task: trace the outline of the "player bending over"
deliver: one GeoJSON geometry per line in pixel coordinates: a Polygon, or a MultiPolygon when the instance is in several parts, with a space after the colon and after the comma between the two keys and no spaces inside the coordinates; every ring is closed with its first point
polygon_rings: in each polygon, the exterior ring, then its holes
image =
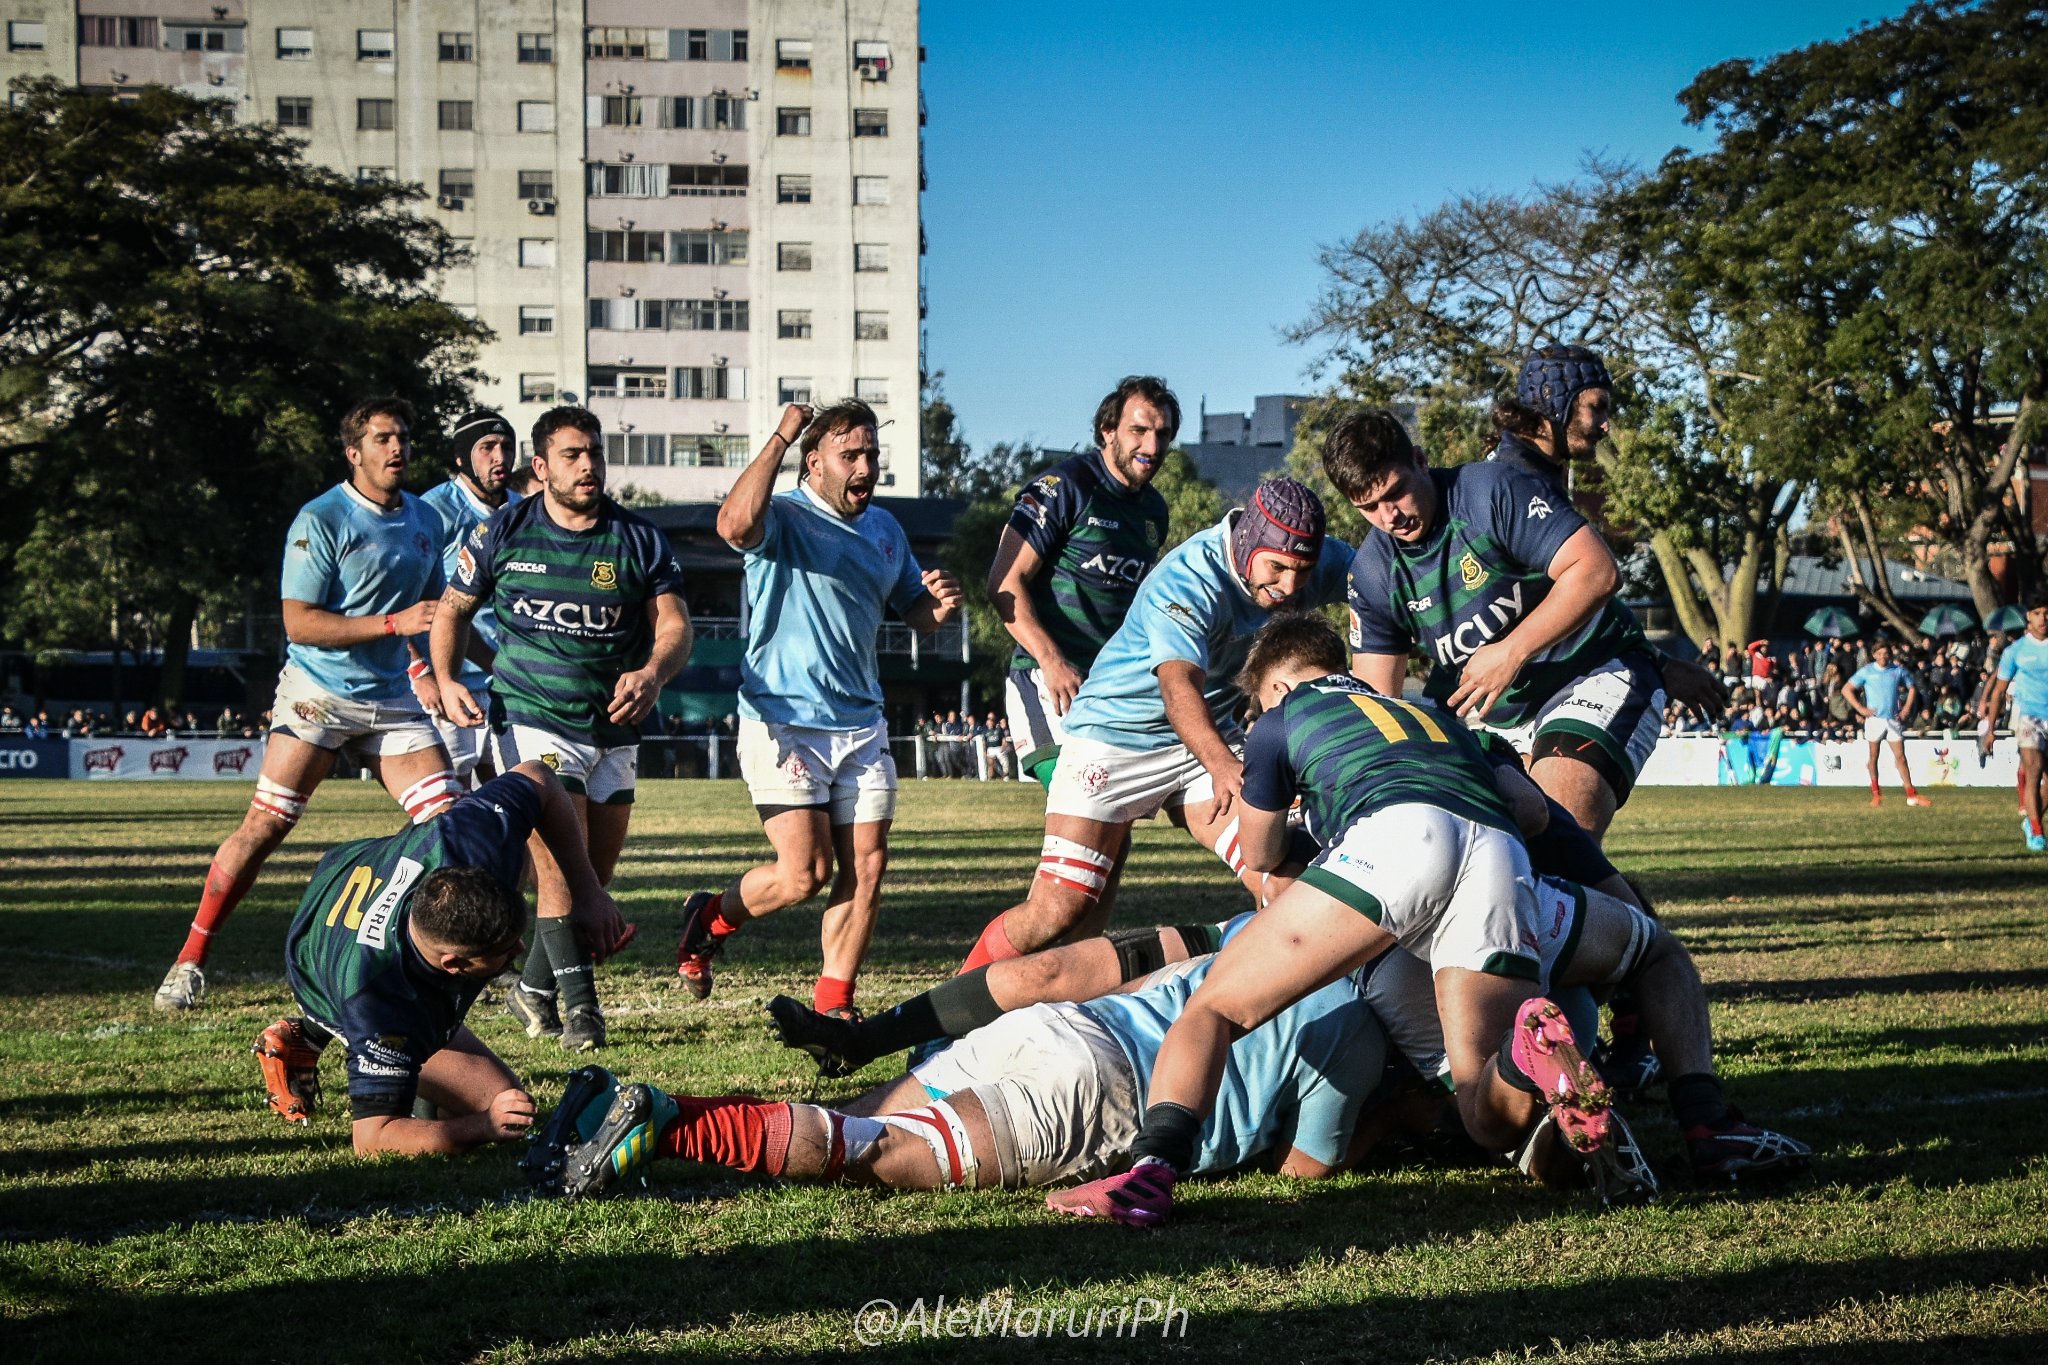
{"type": "Polygon", "coordinates": [[[320,861],[287,936],[288,983],[303,1015],[276,1021],[256,1042],[270,1106],[288,1121],[305,1124],[317,1108],[319,1056],[332,1039],[344,1040],[354,1149],[359,1154],[449,1152],[521,1136],[535,1119],[534,1103],[514,1075],[462,1021],[478,993],[520,950],[526,908],[518,891],[528,836],[537,832],[568,879],[574,927],[600,959],[624,936],[624,925],[585,854],[581,824],[560,782],[540,762],[525,762],[453,804],[438,817],[389,836],[343,844],[320,861]],[[430,1103],[442,1117],[412,1117],[418,1099],[430,1103]]]}

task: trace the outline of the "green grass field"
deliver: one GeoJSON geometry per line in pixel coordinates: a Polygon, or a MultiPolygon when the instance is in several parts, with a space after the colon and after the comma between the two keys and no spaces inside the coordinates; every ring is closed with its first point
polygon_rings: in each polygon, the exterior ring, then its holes
{"type": "MultiPolygon", "coordinates": [[[[1820,1149],[1813,1177],[1771,1193],[1696,1195],[1682,1188],[1677,1133],[1660,1103],[1630,1113],[1677,1189],[1662,1205],[1600,1215],[1505,1170],[1373,1169],[1315,1185],[1259,1175],[1194,1186],[1175,1224],[1150,1234],[1056,1220],[1033,1193],[901,1194],[772,1184],[665,1162],[635,1196],[573,1206],[529,1200],[506,1146],[452,1160],[356,1161],[332,1061],[328,1108],[304,1131],[266,1111],[250,1041],[289,1006],[280,947],[299,883],[328,845],[396,827],[389,801],[369,784],[331,785],[222,937],[204,1010],[175,1020],[151,1012],[148,997],[180,941],[211,849],[245,808],[246,787],[205,784],[14,783],[0,788],[0,1359],[382,1362],[780,1356],[1279,1359],[1882,1362],[2041,1360],[2048,1333],[2048,858],[2027,860],[2008,793],[1935,790],[1935,810],[1869,809],[1853,790],[1644,790],[1608,841],[1695,952],[1711,993],[1721,1067],[1736,1103],[1820,1149]],[[1073,1340],[1063,1324],[1144,1296],[1187,1313],[1174,1332],[1073,1340]],[[924,1335],[940,1297],[1051,1335],[972,1342],[924,1335]],[[859,1341],[856,1314],[875,1298],[898,1304],[903,1337],[859,1341]]],[[[615,1045],[600,1058],[619,1073],[691,1092],[829,1099],[854,1092],[769,1042],[760,1003],[779,989],[803,995],[816,966],[815,915],[797,910],[750,928],[722,960],[717,996],[700,1005],[672,986],[672,948],[682,894],[726,879],[765,847],[739,784],[650,783],[615,891],[643,936],[601,979],[615,1045]]],[[[1034,789],[914,782],[904,794],[883,921],[861,996],[873,1008],[950,972],[986,918],[1017,897],[1037,857],[1042,808],[1034,789]]],[[[1165,825],[1142,827],[1118,915],[1127,925],[1224,916],[1242,900],[1215,862],[1165,825]]],[[[546,1103],[572,1064],[550,1039],[532,1043],[492,1007],[471,1020],[546,1103]]]]}

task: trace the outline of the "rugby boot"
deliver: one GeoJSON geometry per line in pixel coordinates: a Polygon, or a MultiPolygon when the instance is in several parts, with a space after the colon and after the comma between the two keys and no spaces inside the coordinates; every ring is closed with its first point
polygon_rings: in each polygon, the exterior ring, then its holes
{"type": "Polygon", "coordinates": [[[173,965],[155,992],[152,1003],[155,1009],[163,1011],[184,1011],[196,1008],[204,996],[206,988],[204,973],[199,964],[180,960],[173,965]]]}
{"type": "Polygon", "coordinates": [[[1798,1140],[1748,1124],[1737,1110],[1730,1108],[1719,1122],[1688,1127],[1684,1133],[1695,1182],[1703,1185],[1713,1183],[1764,1182],[1788,1178],[1808,1169],[1814,1149],[1798,1140]]]}
{"type": "Polygon", "coordinates": [[[563,1195],[572,1200],[599,1194],[652,1160],[660,1133],[679,1115],[679,1105],[666,1093],[641,1082],[620,1087],[596,1133],[587,1141],[570,1149],[562,1181],[563,1195]]]}
{"type": "Polygon", "coordinates": [[[1560,1137],[1582,1155],[1593,1153],[1610,1140],[1611,1092],[1576,1047],[1568,1020],[1556,1004],[1538,995],[1521,1004],[1508,1043],[1513,1064],[1535,1084],[1555,1117],[1560,1137]]]}
{"type": "Polygon", "coordinates": [[[618,1088],[618,1078],[604,1067],[592,1065],[576,1069],[569,1074],[561,1099],[542,1128],[529,1138],[529,1147],[518,1163],[521,1172],[538,1192],[559,1195],[568,1152],[575,1145],[587,1141],[597,1133],[618,1088]]]}
{"type": "Polygon", "coordinates": [[[804,1051],[816,1062],[821,1076],[833,1079],[850,1075],[873,1060],[874,1054],[862,1046],[856,1025],[859,1021],[819,1012],[786,995],[777,995],[766,1005],[777,1039],[783,1046],[804,1051]]]}
{"type": "Polygon", "coordinates": [[[317,1069],[322,1052],[308,1041],[298,1019],[280,1019],[263,1031],[251,1050],[258,1056],[266,1091],[266,1103],[288,1122],[306,1126],[318,1106],[320,1089],[317,1069]]]}
{"type": "Polygon", "coordinates": [[[1602,1207],[1655,1202],[1661,1192],[1660,1183],[1634,1135],[1619,1113],[1610,1110],[1611,1142],[1591,1154],[1581,1154],[1562,1141],[1554,1114],[1546,1110],[1521,1147],[1511,1154],[1511,1160],[1523,1172],[1555,1189],[1588,1187],[1602,1207]]]}
{"type": "Polygon", "coordinates": [[[558,1011],[557,997],[551,994],[540,994],[525,987],[521,982],[516,981],[507,991],[505,1001],[506,1011],[521,1024],[529,1038],[562,1035],[563,1024],[558,1011]]]}
{"type": "Polygon", "coordinates": [[[1175,1174],[1171,1167],[1159,1161],[1146,1161],[1123,1173],[1105,1177],[1071,1189],[1054,1191],[1046,1196],[1046,1206],[1050,1210],[1088,1219],[1106,1219],[1130,1227],[1154,1227],[1163,1222],[1171,1211],[1175,1174]]]}
{"type": "Polygon", "coordinates": [[[600,1007],[596,1003],[572,1006],[561,1024],[560,1041],[564,1051],[581,1052],[596,1050],[605,1046],[607,1040],[605,1020],[600,1007]]]}
{"type": "Polygon", "coordinates": [[[677,971],[682,984],[696,1000],[704,1000],[710,996],[713,986],[712,960],[724,946],[724,939],[711,934],[706,919],[708,906],[717,896],[711,892],[696,892],[685,901],[685,925],[677,950],[677,971]]]}

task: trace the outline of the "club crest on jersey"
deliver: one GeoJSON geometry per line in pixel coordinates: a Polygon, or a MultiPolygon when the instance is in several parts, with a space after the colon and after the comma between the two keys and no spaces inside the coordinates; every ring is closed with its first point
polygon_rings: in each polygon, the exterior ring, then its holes
{"type": "Polygon", "coordinates": [[[1459,561],[1459,568],[1462,588],[1468,591],[1475,590],[1484,584],[1490,576],[1488,571],[1480,565],[1474,554],[1468,550],[1459,561]]]}
{"type": "Polygon", "coordinates": [[[1546,501],[1539,496],[1532,496],[1527,507],[1527,516],[1534,519],[1541,520],[1552,514],[1552,509],[1546,501]]]}
{"type": "Polygon", "coordinates": [[[595,589],[605,591],[614,591],[619,587],[615,562],[607,560],[598,560],[593,563],[591,573],[591,586],[595,589]]]}
{"type": "Polygon", "coordinates": [[[560,755],[553,751],[547,751],[538,756],[540,762],[552,772],[559,772],[562,765],[560,755]]]}
{"type": "Polygon", "coordinates": [[[1144,526],[1145,538],[1148,546],[1155,551],[1160,547],[1162,536],[1160,529],[1156,523],[1147,521],[1144,526]]]}
{"type": "Polygon", "coordinates": [[[475,559],[468,546],[463,546],[458,551],[458,573],[466,580],[473,579],[476,575],[476,564],[475,559]]]}

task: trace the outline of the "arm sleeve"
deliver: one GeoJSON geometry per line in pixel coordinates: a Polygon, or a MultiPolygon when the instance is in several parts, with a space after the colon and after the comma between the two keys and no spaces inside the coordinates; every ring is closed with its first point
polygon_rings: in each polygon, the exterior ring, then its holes
{"type": "Polygon", "coordinates": [[[454,864],[484,868],[507,885],[517,889],[522,878],[526,844],[540,817],[542,802],[540,787],[521,773],[510,773],[497,777],[455,803],[440,819],[442,834],[454,864]]]}
{"type": "Polygon", "coordinates": [[[2017,676],[2019,660],[2017,650],[2010,645],[2001,653],[1996,670],[1996,678],[2010,682],[2017,676]]]}
{"type": "Polygon", "coordinates": [[[1043,559],[1051,559],[1064,546],[1084,499],[1076,481],[1055,472],[1047,472],[1031,482],[1019,496],[1006,523],[1043,559]]]}
{"type": "Polygon", "coordinates": [[[1384,654],[1407,654],[1414,648],[1415,640],[1405,618],[1396,615],[1384,570],[1373,555],[1369,545],[1360,549],[1352,560],[1347,579],[1347,597],[1351,615],[1350,648],[1353,653],[1384,654]]]}
{"type": "Polygon", "coordinates": [[[646,592],[649,600],[662,595],[681,595],[684,591],[684,577],[671,543],[660,529],[650,526],[643,528],[643,550],[648,562],[646,592]]]}
{"type": "Polygon", "coordinates": [[[307,510],[302,510],[295,519],[288,533],[281,577],[281,598],[327,608],[338,567],[332,529],[307,510]]]}
{"type": "Polygon", "coordinates": [[[1545,570],[1563,544],[1587,523],[1563,495],[1529,477],[1515,473],[1506,466],[1491,465],[1471,466],[1463,478],[1489,477],[1487,523],[1515,561],[1532,569],[1545,570]]]}
{"type": "Polygon", "coordinates": [[[1282,711],[1276,710],[1262,715],[1253,725],[1246,739],[1241,797],[1246,804],[1266,812],[1279,812],[1288,809],[1297,793],[1296,781],[1286,750],[1286,717],[1282,711]]]}
{"type": "Polygon", "coordinates": [[[1181,574],[1168,581],[1156,574],[1146,580],[1120,631],[1135,628],[1144,642],[1146,671],[1155,672],[1162,663],[1176,660],[1189,662],[1206,671],[1211,665],[1211,650],[1207,627],[1217,604],[1189,575],[1181,574]]]}
{"type": "Polygon", "coordinates": [[[1317,564],[1312,592],[1312,605],[1318,606],[1337,603],[1345,600],[1348,592],[1351,566],[1355,558],[1355,551],[1350,544],[1334,537],[1325,539],[1317,564]]]}
{"type": "Polygon", "coordinates": [[[897,579],[891,590],[888,605],[900,616],[925,595],[922,579],[923,571],[899,525],[895,533],[900,552],[901,566],[897,579]]]}
{"type": "Polygon", "coordinates": [[[502,527],[502,512],[475,527],[457,551],[455,573],[450,585],[457,591],[481,600],[490,596],[495,584],[496,559],[502,527]]]}
{"type": "Polygon", "coordinates": [[[768,499],[761,522],[761,539],[757,544],[743,552],[743,557],[774,559],[780,554],[790,512],[783,505],[785,498],[781,495],[774,495],[768,499]]]}
{"type": "Polygon", "coordinates": [[[345,1068],[352,1119],[410,1116],[416,1098],[420,1071],[436,1047],[407,1001],[389,998],[379,980],[368,983],[365,988],[342,1003],[338,1023],[346,1043],[345,1068]]]}

